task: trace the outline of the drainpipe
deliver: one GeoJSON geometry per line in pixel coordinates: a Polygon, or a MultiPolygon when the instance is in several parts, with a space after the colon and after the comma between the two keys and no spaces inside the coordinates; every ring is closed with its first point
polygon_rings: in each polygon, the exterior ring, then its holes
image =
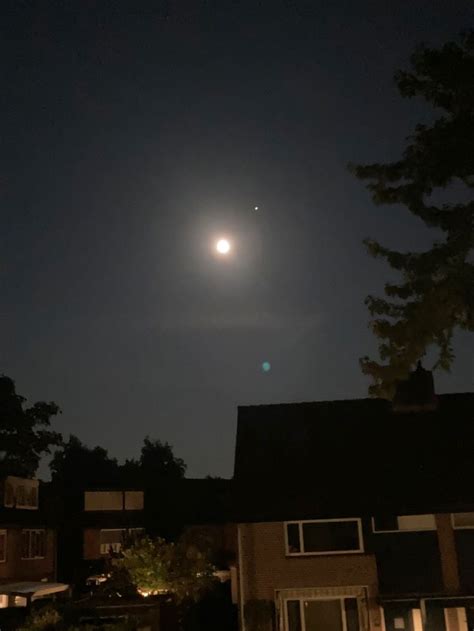
{"type": "Polygon", "coordinates": [[[242,542],[241,530],[241,526],[239,524],[237,528],[238,538],[238,548],[239,570],[239,595],[240,609],[241,631],[246,631],[244,613],[244,588],[243,565],[242,542]]]}
{"type": "Polygon", "coordinates": [[[421,600],[420,598],[420,606],[421,614],[423,629],[426,629],[427,621],[427,620],[426,599],[422,598],[421,600]]]}

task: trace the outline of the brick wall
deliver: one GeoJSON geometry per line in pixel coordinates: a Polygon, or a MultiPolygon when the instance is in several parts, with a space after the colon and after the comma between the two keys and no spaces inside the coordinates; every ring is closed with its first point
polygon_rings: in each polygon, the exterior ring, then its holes
{"type": "Polygon", "coordinates": [[[0,582],[4,583],[8,582],[23,581],[39,581],[45,578],[49,580],[55,580],[55,569],[56,553],[55,532],[52,530],[46,530],[46,543],[45,558],[41,559],[21,559],[22,553],[22,530],[18,528],[7,528],[7,557],[6,562],[0,562],[0,582]]]}
{"type": "Polygon", "coordinates": [[[291,557],[287,557],[285,553],[284,524],[280,522],[245,524],[240,526],[241,536],[245,600],[254,599],[273,599],[275,589],[363,585],[377,587],[377,570],[374,556],[367,554],[351,554],[291,557]]]}
{"type": "Polygon", "coordinates": [[[100,529],[86,528],[88,529],[84,529],[83,548],[83,558],[87,560],[92,560],[101,558],[100,547],[100,529]]]}
{"type": "Polygon", "coordinates": [[[285,547],[284,522],[259,523],[239,525],[241,551],[239,559],[242,585],[245,602],[252,600],[275,600],[276,590],[289,589],[320,588],[363,586],[367,588],[367,604],[368,623],[370,631],[381,631],[382,623],[380,608],[376,601],[378,590],[376,561],[373,554],[348,554],[287,557],[285,547]]]}

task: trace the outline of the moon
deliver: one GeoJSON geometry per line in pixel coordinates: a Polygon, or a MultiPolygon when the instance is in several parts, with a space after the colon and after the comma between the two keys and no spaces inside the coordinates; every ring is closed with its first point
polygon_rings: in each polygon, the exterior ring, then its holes
{"type": "Polygon", "coordinates": [[[216,250],[221,254],[226,254],[230,251],[231,247],[230,242],[226,239],[221,239],[217,241],[216,246],[216,250]]]}

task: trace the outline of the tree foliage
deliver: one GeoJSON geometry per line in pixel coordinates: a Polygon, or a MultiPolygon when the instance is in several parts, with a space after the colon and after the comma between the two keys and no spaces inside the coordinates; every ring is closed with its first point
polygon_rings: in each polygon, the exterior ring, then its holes
{"type": "Polygon", "coordinates": [[[38,609],[33,610],[24,623],[17,631],[95,631],[100,629],[102,631],[133,631],[138,627],[131,621],[122,621],[110,624],[72,624],[54,607],[49,605],[38,609]]]}
{"type": "Polygon", "coordinates": [[[436,229],[441,236],[427,251],[419,252],[394,251],[371,239],[366,240],[369,254],[386,260],[401,276],[400,282],[385,284],[385,297],[367,296],[366,303],[373,319],[370,324],[379,342],[380,363],[366,357],[361,360],[362,371],[373,378],[374,383],[370,389],[371,394],[390,396],[397,380],[404,378],[430,346],[438,349],[437,367],[449,369],[453,361],[452,336],[457,327],[469,331],[474,331],[474,267],[472,258],[474,246],[474,203],[472,192],[474,185],[474,32],[461,37],[460,42],[449,42],[439,48],[419,47],[411,57],[411,71],[398,71],[394,79],[403,98],[420,97],[436,109],[433,124],[417,124],[400,159],[392,163],[351,166],[352,173],[366,182],[375,204],[402,204],[429,227],[436,229]],[[437,188],[451,190],[461,184],[467,201],[447,203],[436,203],[437,188]]]}
{"type": "Polygon", "coordinates": [[[126,486],[135,485],[142,486],[183,478],[186,467],[183,460],[174,456],[172,448],[169,444],[145,437],[139,460],[128,460],[123,464],[119,464],[115,458],[110,457],[107,450],[99,446],[91,448],[82,443],[76,436],[71,435],[66,443],[55,454],[50,464],[53,484],[73,488],[92,486],[112,486],[119,484],[126,486]]]}
{"type": "Polygon", "coordinates": [[[42,456],[50,451],[50,447],[61,444],[61,434],[49,430],[51,418],[60,412],[59,407],[53,402],[38,402],[30,407],[25,407],[25,398],[16,393],[14,380],[6,376],[0,376],[0,449],[3,453],[0,459],[0,477],[7,474],[29,477],[34,477],[42,456]]]}
{"type": "Polygon", "coordinates": [[[75,436],[71,435],[62,448],[55,453],[50,465],[54,485],[61,485],[65,487],[74,488],[79,484],[84,485],[109,485],[114,483],[118,476],[118,464],[116,459],[109,457],[106,449],[98,446],[90,448],[85,445],[75,436]]]}
{"type": "Polygon", "coordinates": [[[168,593],[173,594],[178,602],[187,601],[197,601],[211,586],[215,580],[214,575],[215,569],[210,562],[205,541],[191,541],[184,535],[176,543],[168,542],[161,538],[144,537],[137,540],[123,550],[123,557],[120,561],[121,565],[127,569],[133,583],[142,594],[149,594],[168,593]]]}
{"type": "Polygon", "coordinates": [[[169,481],[183,478],[186,470],[186,466],[183,460],[174,456],[172,448],[168,443],[153,439],[147,436],[144,440],[139,460],[127,460],[123,467],[124,476],[129,479],[140,479],[144,482],[151,483],[158,480],[169,481]]]}

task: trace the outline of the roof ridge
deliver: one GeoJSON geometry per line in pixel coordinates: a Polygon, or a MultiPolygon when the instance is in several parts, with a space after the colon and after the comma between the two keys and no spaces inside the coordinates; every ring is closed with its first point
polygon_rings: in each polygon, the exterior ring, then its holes
{"type": "MultiPolygon", "coordinates": [[[[331,400],[327,399],[310,401],[311,400],[299,401],[292,401],[273,403],[258,403],[254,404],[238,405],[238,409],[259,408],[284,407],[304,405],[312,406],[325,405],[336,405],[346,403],[354,404],[371,403],[384,403],[391,404],[390,400],[382,398],[366,397],[359,398],[351,398],[335,399],[331,400]]],[[[474,397],[474,392],[464,391],[466,392],[457,392],[437,393],[436,397],[474,397]]]]}

